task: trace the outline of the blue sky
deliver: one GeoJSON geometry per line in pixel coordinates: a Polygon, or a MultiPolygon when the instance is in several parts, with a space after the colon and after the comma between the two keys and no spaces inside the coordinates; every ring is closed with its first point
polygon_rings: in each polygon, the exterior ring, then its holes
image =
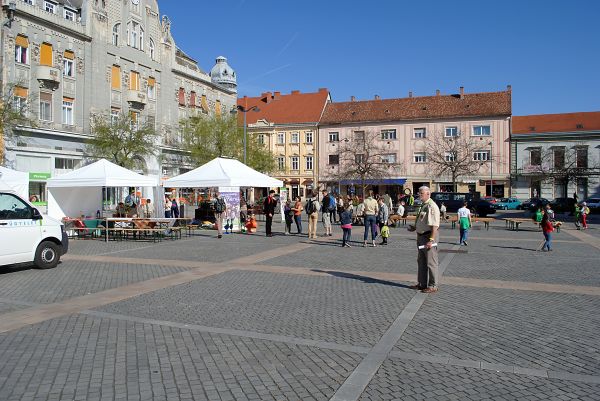
{"type": "Polygon", "coordinates": [[[445,94],[458,92],[459,86],[464,86],[467,93],[503,90],[510,83],[513,89],[513,114],[517,115],[600,110],[600,0],[515,0],[479,1],[339,0],[240,0],[218,1],[194,0],[159,0],[160,12],[171,17],[173,34],[179,47],[196,59],[204,70],[210,70],[217,56],[224,55],[238,74],[239,95],[257,96],[262,92],[276,90],[286,93],[296,89],[306,93],[326,86],[331,92],[334,101],[347,101],[352,94],[360,100],[372,99],[376,94],[383,98],[406,97],[410,90],[417,96],[433,95],[438,88],[445,94]]]}

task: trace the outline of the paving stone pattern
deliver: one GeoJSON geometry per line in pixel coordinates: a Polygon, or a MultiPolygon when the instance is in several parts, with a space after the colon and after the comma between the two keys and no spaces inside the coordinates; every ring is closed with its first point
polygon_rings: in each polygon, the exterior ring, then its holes
{"type": "Polygon", "coordinates": [[[76,315],[44,322],[10,334],[0,335],[0,353],[4,357],[0,368],[0,399],[8,401],[15,400],[161,400],[227,401],[232,400],[327,400],[360,360],[359,356],[349,353],[230,336],[201,333],[174,328],[80,315],[76,315]]]}
{"type": "Polygon", "coordinates": [[[147,318],[209,326],[274,334],[360,346],[374,345],[392,322],[393,322],[414,294],[410,289],[389,283],[371,283],[356,279],[332,277],[321,277],[234,271],[140,296],[98,308],[102,311],[147,318]]]}
{"type": "Polygon", "coordinates": [[[600,385],[580,383],[484,370],[394,359],[387,359],[379,370],[361,397],[360,401],[413,400],[572,400],[598,400],[600,396],[600,385]]]}
{"type": "Polygon", "coordinates": [[[600,325],[600,297],[564,294],[554,294],[468,287],[445,286],[435,297],[429,297],[396,346],[395,350],[442,357],[448,357],[572,373],[600,375],[600,343],[598,332],[600,325]]]}
{"type": "Polygon", "coordinates": [[[57,268],[49,270],[27,269],[19,270],[1,277],[0,282],[0,297],[21,301],[25,301],[37,303],[52,303],[74,297],[97,292],[184,271],[190,269],[185,267],[176,267],[152,265],[117,265],[106,263],[83,262],[77,261],[64,261],[57,268]]]}

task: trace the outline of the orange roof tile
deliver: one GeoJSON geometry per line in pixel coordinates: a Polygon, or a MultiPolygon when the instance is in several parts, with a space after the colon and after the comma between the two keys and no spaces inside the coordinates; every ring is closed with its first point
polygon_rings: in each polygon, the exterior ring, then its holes
{"type": "MultiPolygon", "coordinates": [[[[254,106],[258,107],[260,111],[256,112],[253,111],[246,113],[246,121],[248,125],[256,123],[259,119],[264,119],[271,123],[280,124],[307,123],[315,123],[319,122],[326,104],[329,99],[329,91],[325,88],[321,88],[318,92],[310,93],[302,93],[298,91],[292,91],[292,93],[283,95],[279,92],[270,92],[264,93],[259,97],[250,97],[238,98],[237,105],[248,109],[254,106]]],[[[243,113],[238,113],[238,119],[243,126],[243,113]]]]}
{"type": "Polygon", "coordinates": [[[578,112],[574,113],[550,114],[520,116],[514,116],[512,122],[512,133],[515,134],[561,132],[570,132],[583,131],[600,130],[600,112],[578,112]]]}
{"type": "Polygon", "coordinates": [[[511,90],[497,92],[447,95],[374,100],[333,103],[328,104],[320,124],[334,124],[354,122],[385,121],[415,120],[441,118],[498,116],[511,115],[511,90]]]}

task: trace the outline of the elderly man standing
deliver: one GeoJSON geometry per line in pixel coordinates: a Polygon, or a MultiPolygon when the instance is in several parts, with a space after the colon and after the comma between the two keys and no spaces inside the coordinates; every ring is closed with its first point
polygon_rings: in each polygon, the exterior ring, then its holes
{"type": "Polygon", "coordinates": [[[433,293],[438,291],[438,251],[437,247],[439,224],[440,226],[440,211],[437,205],[430,197],[430,189],[425,186],[419,188],[419,193],[422,204],[418,210],[416,218],[415,225],[410,225],[408,231],[416,231],[417,235],[418,259],[418,284],[410,287],[413,289],[421,290],[425,293],[433,293]]]}

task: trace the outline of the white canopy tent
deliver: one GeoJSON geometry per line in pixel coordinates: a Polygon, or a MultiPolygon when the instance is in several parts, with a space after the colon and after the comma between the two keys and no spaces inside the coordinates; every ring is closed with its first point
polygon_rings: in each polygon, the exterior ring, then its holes
{"type": "MultiPolygon", "coordinates": [[[[73,217],[83,215],[94,215],[98,209],[102,209],[103,201],[101,187],[157,187],[159,178],[141,175],[103,159],[94,163],[68,173],[49,179],[47,183],[48,193],[48,216],[59,219],[66,216],[73,217]]],[[[155,207],[159,206],[156,201],[155,207]]]]}
{"type": "Polygon", "coordinates": [[[193,170],[178,176],[166,180],[163,185],[169,188],[200,188],[223,187],[283,187],[283,182],[261,173],[234,159],[217,158],[193,170]]]}
{"type": "Polygon", "coordinates": [[[15,192],[27,200],[29,195],[29,177],[28,173],[17,171],[0,166],[0,190],[10,190],[15,192]]]}

